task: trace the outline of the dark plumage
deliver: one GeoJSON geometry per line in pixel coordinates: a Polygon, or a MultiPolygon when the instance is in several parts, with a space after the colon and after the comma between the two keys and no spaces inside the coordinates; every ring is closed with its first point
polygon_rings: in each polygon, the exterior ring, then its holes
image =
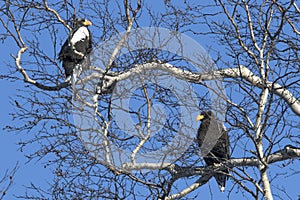
{"type": "MultiPolygon", "coordinates": [[[[208,167],[222,162],[230,159],[229,150],[229,141],[228,134],[223,124],[218,121],[215,117],[211,111],[206,111],[197,116],[197,121],[201,121],[201,124],[198,130],[197,139],[198,144],[201,150],[202,155],[204,155],[204,160],[208,167]],[[216,139],[218,141],[215,143],[216,139]],[[205,135],[209,134],[209,136],[205,135]]],[[[214,176],[217,182],[219,187],[222,192],[225,190],[225,185],[228,178],[229,177],[225,174],[229,174],[229,168],[221,171],[224,173],[219,173],[214,176]]]]}
{"type": "Polygon", "coordinates": [[[77,20],[76,20],[74,28],[70,33],[68,38],[63,45],[60,51],[59,56],[59,60],[62,61],[62,65],[65,71],[66,78],[67,78],[72,75],[73,71],[73,70],[77,64],[81,63],[87,55],[91,52],[92,48],[92,36],[90,31],[87,27],[93,24],[89,21],[85,19],[79,19],[77,20]]]}

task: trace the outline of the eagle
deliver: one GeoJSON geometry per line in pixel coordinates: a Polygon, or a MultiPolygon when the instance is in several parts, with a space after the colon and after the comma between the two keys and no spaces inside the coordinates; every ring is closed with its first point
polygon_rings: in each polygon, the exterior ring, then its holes
{"type": "MultiPolygon", "coordinates": [[[[197,116],[196,120],[201,121],[201,125],[199,127],[196,140],[201,150],[202,155],[204,155],[204,160],[207,166],[212,166],[220,163],[230,159],[229,142],[228,133],[225,127],[221,122],[217,120],[212,111],[204,111],[199,115],[197,116]]],[[[229,169],[228,167],[221,172],[214,175],[221,192],[224,192],[227,179],[228,179],[229,169]]]]}
{"type": "Polygon", "coordinates": [[[71,77],[73,73],[73,69],[77,66],[76,65],[81,63],[92,50],[92,35],[89,29],[88,30],[88,26],[92,25],[92,22],[86,19],[81,18],[76,20],[75,21],[74,27],[73,29],[70,33],[68,38],[63,45],[60,51],[59,55],[59,59],[62,63],[62,67],[64,68],[65,72],[66,80],[70,80],[71,77]]]}

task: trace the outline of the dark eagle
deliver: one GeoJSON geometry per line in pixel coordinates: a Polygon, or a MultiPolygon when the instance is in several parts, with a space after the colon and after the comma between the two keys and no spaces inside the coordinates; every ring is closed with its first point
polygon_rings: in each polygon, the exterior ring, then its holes
{"type": "Polygon", "coordinates": [[[87,27],[93,24],[89,21],[81,18],[76,20],[75,23],[73,30],[70,33],[68,38],[63,45],[60,51],[59,56],[59,60],[62,61],[62,65],[65,71],[65,76],[68,81],[73,73],[73,70],[77,64],[80,64],[84,59],[92,50],[92,36],[90,31],[87,27]]]}
{"type": "MultiPolygon", "coordinates": [[[[197,141],[199,146],[201,150],[202,155],[204,155],[204,160],[207,166],[211,166],[222,162],[230,159],[229,142],[228,134],[223,124],[215,118],[214,114],[210,111],[205,111],[197,116],[197,121],[201,121],[201,124],[198,130],[197,137],[197,141]]],[[[214,176],[221,191],[224,192],[226,183],[228,176],[225,174],[229,174],[229,168],[225,168],[222,172],[215,175],[214,176]]]]}

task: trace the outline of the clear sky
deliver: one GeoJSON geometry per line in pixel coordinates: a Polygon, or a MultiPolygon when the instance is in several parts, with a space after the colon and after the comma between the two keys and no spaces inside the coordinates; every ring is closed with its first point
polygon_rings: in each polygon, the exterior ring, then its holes
{"type": "MultiPolygon", "coordinates": [[[[46,186],[47,182],[52,180],[52,176],[48,170],[49,169],[45,169],[41,163],[33,162],[27,163],[28,160],[26,159],[25,154],[27,152],[20,152],[18,142],[22,140],[27,136],[23,133],[7,132],[6,130],[2,130],[7,126],[16,125],[16,121],[12,121],[12,117],[10,114],[15,112],[14,105],[14,100],[18,94],[18,89],[23,88],[25,84],[20,81],[10,82],[4,79],[0,79],[0,89],[1,93],[0,104],[0,161],[0,180],[4,175],[7,170],[11,171],[17,163],[19,167],[13,179],[13,186],[9,190],[6,195],[4,199],[10,200],[16,198],[12,195],[19,195],[24,194],[25,190],[25,185],[29,186],[32,181],[42,186],[46,186]]],[[[7,52],[15,54],[16,53],[12,47],[9,43],[6,43],[0,47],[1,60],[0,63],[1,66],[0,75],[4,75],[9,73],[8,66],[5,64],[8,62],[12,63],[12,59],[7,52]]],[[[0,185],[1,190],[9,182],[5,182],[6,184],[0,185]]],[[[0,32],[2,32],[2,26],[0,26],[0,32]]],[[[34,145],[31,147],[34,148],[34,145]]]]}

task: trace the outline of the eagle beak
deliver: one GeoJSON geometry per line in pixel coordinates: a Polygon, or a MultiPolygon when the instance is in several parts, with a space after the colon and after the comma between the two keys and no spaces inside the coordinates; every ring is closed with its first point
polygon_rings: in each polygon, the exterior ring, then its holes
{"type": "Polygon", "coordinates": [[[85,20],[83,24],[86,26],[91,26],[92,24],[92,22],[88,20],[86,20],[86,22],[85,20]]]}
{"type": "Polygon", "coordinates": [[[202,121],[200,120],[204,119],[204,115],[199,115],[196,117],[196,121],[202,121]]]}

